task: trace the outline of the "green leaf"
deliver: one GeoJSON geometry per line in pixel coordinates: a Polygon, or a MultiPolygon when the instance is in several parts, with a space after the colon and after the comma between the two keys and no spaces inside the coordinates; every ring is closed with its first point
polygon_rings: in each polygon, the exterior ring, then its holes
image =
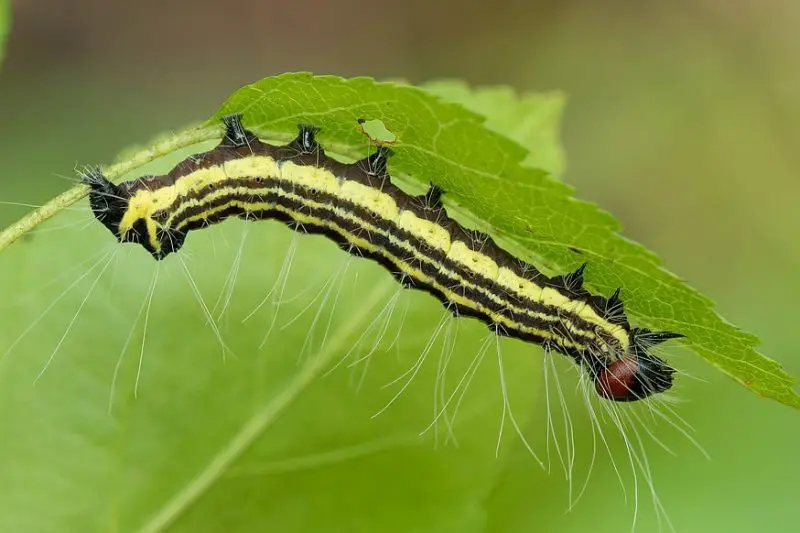
{"type": "Polygon", "coordinates": [[[0,0],[0,65],[5,57],[5,49],[8,35],[10,31],[12,20],[12,14],[10,0],[0,0]]]}
{"type": "MultiPolygon", "coordinates": [[[[351,259],[323,237],[297,236],[277,223],[232,221],[191,235],[183,252],[157,264],[139,247],[121,246],[87,213],[85,202],[68,211],[86,192],[76,187],[0,234],[0,260],[1,295],[0,374],[0,531],[233,531],[271,528],[280,531],[482,531],[485,525],[484,500],[506,463],[494,455],[503,406],[494,341],[484,326],[471,319],[448,321],[410,385],[387,410],[373,418],[401,389],[410,372],[445,314],[433,297],[400,290],[388,274],[370,262],[351,259]],[[449,418],[419,437],[479,353],[485,354],[452,427],[459,446],[446,445],[449,418]],[[224,356],[204,308],[212,314],[233,354],[224,356]],[[296,248],[286,286],[278,282],[287,254],[296,248]],[[387,327],[377,318],[386,307],[395,310],[387,327]],[[268,303],[249,316],[268,293],[268,303]],[[443,386],[440,369],[449,360],[443,386]]],[[[364,157],[369,145],[356,119],[379,120],[398,137],[390,169],[404,187],[421,191],[431,178],[448,190],[444,201],[451,212],[492,232],[513,251],[553,272],[564,272],[587,260],[589,286],[607,293],[622,284],[628,310],[642,324],[688,334],[688,346],[764,395],[798,406],[791,378],[752,349],[756,339],[729,326],[713,312],[710,302],[660,268],[656,256],[617,235],[614,219],[592,206],[570,198],[571,189],[524,165],[527,150],[483,125],[483,117],[420,89],[369,80],[290,74],[264,80],[237,91],[208,123],[158,140],[105,169],[109,177],[127,179],[146,173],[162,173],[191,152],[203,150],[220,135],[219,115],[244,110],[246,124],[271,141],[287,141],[296,134],[296,123],[309,122],[323,127],[320,140],[329,152],[351,159],[364,157]]],[[[522,342],[501,339],[502,359],[512,411],[522,427],[534,414],[541,376],[541,352],[522,342]]],[[[543,140],[533,151],[553,155],[554,125],[543,122],[542,131],[525,138],[543,140]]],[[[507,419],[501,452],[517,439],[507,419]]]]}
{"type": "Polygon", "coordinates": [[[518,94],[513,88],[504,86],[472,88],[461,80],[438,80],[424,84],[423,88],[449,101],[458,103],[469,109],[486,117],[486,127],[517,142],[529,151],[522,163],[527,166],[548,171],[552,177],[559,177],[565,169],[565,159],[560,141],[560,124],[566,98],[560,92],[518,94]]]}
{"type": "Polygon", "coordinates": [[[360,130],[351,126],[358,118],[379,119],[400,138],[392,169],[394,176],[420,187],[431,179],[448,191],[446,198],[459,205],[446,204],[455,215],[478,221],[482,228],[502,238],[509,249],[550,271],[564,273],[588,261],[587,280],[591,288],[605,295],[622,286],[627,312],[642,326],[686,334],[683,344],[756,393],[800,409],[800,397],[793,388],[796,381],[775,362],[755,351],[758,339],[725,321],[714,311],[712,302],[662,267],[657,255],[618,234],[620,224],[609,214],[592,205],[572,198],[572,188],[548,178],[545,172],[524,168],[527,153],[519,144],[484,127],[483,117],[454,104],[446,104],[424,90],[362,78],[346,80],[336,77],[314,77],[308,74],[289,74],[266,79],[243,88],[232,95],[209,125],[217,121],[222,114],[246,110],[246,124],[270,138],[289,139],[297,122],[308,121],[320,125],[337,147],[336,151],[355,158],[363,156],[360,130]]]}
{"type": "MultiPolygon", "coordinates": [[[[442,316],[441,305],[425,294],[402,291],[383,269],[367,261],[353,261],[323,237],[296,237],[278,223],[250,224],[234,221],[194,235],[185,262],[210,309],[225,301],[225,282],[246,230],[247,239],[236,284],[220,328],[234,355],[225,358],[177,258],[157,265],[144,253],[119,248],[101,226],[93,225],[75,235],[47,231],[7,251],[2,266],[3,315],[2,346],[6,347],[52,302],[82,273],[87,274],[0,364],[0,416],[4,437],[0,442],[0,531],[205,531],[262,529],[257,524],[287,531],[345,531],[479,531],[478,501],[502,464],[493,456],[502,408],[494,351],[484,360],[454,423],[459,446],[445,446],[446,422],[419,437],[433,418],[442,337],[438,340],[419,374],[391,408],[372,419],[403,386],[382,387],[413,366],[442,316]],[[269,343],[258,349],[274,315],[269,305],[243,323],[271,287],[295,238],[298,249],[269,343]],[[332,366],[343,359],[376,316],[399,293],[394,317],[372,357],[349,369],[348,364],[368,355],[384,327],[381,320],[340,368],[326,375],[332,366]],[[158,277],[143,345],[143,316],[132,330],[156,271],[158,277]],[[86,297],[75,324],[50,364],[49,358],[86,297]],[[131,330],[134,337],[123,359],[119,358],[131,330]],[[110,263],[101,255],[116,251],[110,263]],[[325,285],[333,289],[325,304],[325,285]]],[[[504,342],[506,372],[516,416],[524,422],[534,405],[541,358],[522,343],[504,342]]],[[[482,324],[452,320],[449,341],[455,343],[446,383],[450,389],[461,378],[488,333],[482,324]]],[[[70,213],[57,223],[85,222],[85,213],[70,213]]]]}

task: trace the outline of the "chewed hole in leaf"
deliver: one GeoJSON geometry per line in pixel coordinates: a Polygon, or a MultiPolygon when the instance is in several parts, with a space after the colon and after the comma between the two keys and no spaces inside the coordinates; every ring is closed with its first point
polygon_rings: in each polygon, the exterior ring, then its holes
{"type": "Polygon", "coordinates": [[[397,135],[387,128],[383,121],[375,119],[369,120],[361,118],[358,121],[362,131],[373,143],[379,145],[396,143],[398,139],[397,135]]]}

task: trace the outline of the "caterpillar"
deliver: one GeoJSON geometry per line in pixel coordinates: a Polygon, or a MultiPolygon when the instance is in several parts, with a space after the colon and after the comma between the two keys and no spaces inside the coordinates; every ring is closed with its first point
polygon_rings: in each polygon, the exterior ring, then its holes
{"type": "Polygon", "coordinates": [[[674,370],[667,362],[649,352],[653,346],[684,335],[630,326],[618,288],[610,298],[593,294],[583,287],[585,264],[572,273],[551,277],[501,248],[488,234],[466,228],[448,216],[442,200],[445,191],[433,183],[425,194],[412,197],[393,183],[388,171],[388,160],[395,152],[381,144],[370,156],[349,165],[328,157],[317,140],[318,126],[299,124],[297,138],[283,146],[268,145],[243,126],[241,113],[223,116],[225,132],[219,144],[211,150],[186,158],[165,175],[143,177],[118,184],[111,183],[98,168],[86,172],[82,179],[89,188],[89,203],[95,217],[122,243],[141,244],[158,262],[181,249],[189,233],[234,216],[249,220],[276,219],[297,231],[327,236],[352,255],[372,259],[387,269],[403,287],[418,289],[434,295],[453,315],[474,317],[484,322],[498,335],[518,338],[567,355],[592,378],[596,392],[603,399],[621,402],[637,401],[672,388],[674,370]]]}

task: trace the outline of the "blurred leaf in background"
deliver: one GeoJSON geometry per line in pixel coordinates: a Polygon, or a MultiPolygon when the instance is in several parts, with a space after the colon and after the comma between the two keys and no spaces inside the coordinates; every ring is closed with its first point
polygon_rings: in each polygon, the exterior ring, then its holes
{"type": "Polygon", "coordinates": [[[12,16],[10,0],[0,0],[0,68],[2,68],[2,63],[5,56],[5,49],[8,35],[11,28],[12,16]]]}

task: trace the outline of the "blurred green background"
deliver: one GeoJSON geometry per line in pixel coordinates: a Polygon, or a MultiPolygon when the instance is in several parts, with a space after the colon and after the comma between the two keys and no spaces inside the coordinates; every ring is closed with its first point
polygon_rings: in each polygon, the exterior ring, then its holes
{"type": "MultiPolygon", "coordinates": [[[[800,23],[800,3],[780,0],[580,1],[411,2],[380,3],[357,0],[294,3],[250,0],[229,3],[202,1],[164,3],[153,0],[130,2],[28,0],[15,2],[15,23],[0,76],[1,157],[0,200],[39,203],[68,187],[74,165],[110,161],[121,148],[210,115],[231,91],[252,80],[286,71],[307,70],[346,76],[403,77],[415,82],[454,76],[475,84],[509,84],[520,90],[563,90],[569,97],[562,133],[567,155],[566,182],[622,220],[627,235],[661,254],[668,268],[717,301],[721,315],[763,338],[763,353],[780,361],[791,374],[800,374],[800,362],[794,343],[800,248],[797,243],[800,152],[800,44],[795,35],[800,23]]],[[[655,452],[650,458],[661,498],[678,532],[791,532],[800,527],[800,461],[797,455],[800,418],[788,408],[757,398],[688,354],[678,354],[675,364],[707,381],[682,380],[680,413],[697,431],[697,438],[712,457],[707,461],[678,434],[659,433],[678,456],[655,452]]],[[[527,467],[499,488],[525,499],[527,511],[492,530],[575,532],[627,531],[630,508],[603,453],[589,492],[568,515],[564,477],[527,467]]],[[[27,211],[23,207],[1,206],[0,223],[7,224],[27,211]]],[[[645,532],[654,527],[646,503],[641,510],[645,532]]],[[[17,330],[3,332],[4,338],[16,338],[17,330]]]]}

